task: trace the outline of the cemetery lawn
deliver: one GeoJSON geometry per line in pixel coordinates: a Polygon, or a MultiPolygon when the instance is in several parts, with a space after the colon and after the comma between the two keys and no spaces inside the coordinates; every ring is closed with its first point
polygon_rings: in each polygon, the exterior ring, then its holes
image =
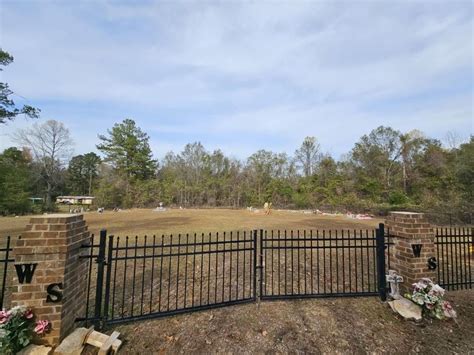
{"type": "Polygon", "coordinates": [[[367,353],[428,354],[470,354],[474,352],[474,290],[448,292],[447,300],[451,300],[458,313],[458,324],[453,321],[436,321],[424,320],[418,323],[401,319],[392,312],[387,304],[381,303],[377,297],[359,298],[317,299],[278,301],[274,302],[268,301],[257,304],[240,305],[153,320],[136,322],[118,326],[108,331],[118,330],[124,342],[122,353],[146,354],[151,353],[165,354],[186,353],[260,353],[350,353],[363,354],[367,353]]]}
{"type": "MultiPolygon", "coordinates": [[[[271,215],[266,216],[263,212],[257,213],[245,210],[219,209],[173,209],[162,212],[156,212],[151,209],[131,209],[117,212],[107,211],[101,214],[94,212],[83,213],[90,232],[97,234],[102,228],[106,228],[109,234],[113,234],[117,236],[140,236],[167,233],[189,233],[214,232],[259,229],[279,229],[283,230],[312,229],[361,229],[374,228],[383,219],[361,220],[350,219],[344,216],[325,216],[313,214],[305,214],[301,212],[277,211],[272,211],[271,215]]],[[[15,236],[20,235],[31,216],[20,216],[18,217],[0,217],[0,238],[8,235],[15,236]]]]}

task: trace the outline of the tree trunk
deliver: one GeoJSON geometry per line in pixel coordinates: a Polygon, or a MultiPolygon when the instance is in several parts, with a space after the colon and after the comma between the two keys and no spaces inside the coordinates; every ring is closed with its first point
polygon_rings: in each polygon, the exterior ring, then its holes
{"type": "Polygon", "coordinates": [[[47,184],[46,199],[46,208],[48,211],[52,210],[52,187],[50,182],[48,180],[47,184]]]}
{"type": "Polygon", "coordinates": [[[402,171],[403,177],[402,175],[403,183],[403,188],[406,195],[407,192],[407,179],[406,166],[405,162],[403,162],[402,167],[402,171]]]}

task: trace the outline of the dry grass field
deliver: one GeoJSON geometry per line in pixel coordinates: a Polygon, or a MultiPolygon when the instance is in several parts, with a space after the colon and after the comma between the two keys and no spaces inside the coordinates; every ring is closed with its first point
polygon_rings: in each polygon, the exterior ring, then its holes
{"type": "MultiPolygon", "coordinates": [[[[94,212],[88,212],[83,215],[92,233],[98,233],[102,228],[106,228],[109,234],[120,236],[137,236],[160,234],[192,233],[263,229],[299,230],[306,229],[361,229],[372,228],[382,221],[377,219],[367,220],[361,220],[351,219],[344,216],[325,216],[313,214],[305,214],[301,212],[273,211],[270,215],[266,215],[262,212],[257,213],[245,210],[217,209],[174,209],[158,212],[148,209],[133,209],[116,212],[108,211],[101,214],[94,212]]],[[[10,235],[15,236],[21,234],[29,219],[28,215],[18,217],[0,217],[0,236],[10,235]]]]}
{"type": "MultiPolygon", "coordinates": [[[[316,299],[277,301],[266,301],[168,317],[119,325],[107,329],[108,334],[115,330],[121,331],[124,344],[122,352],[126,354],[173,353],[407,353],[474,353],[474,291],[448,292],[448,299],[452,301],[459,314],[458,322],[448,321],[442,322],[424,321],[420,323],[407,322],[394,315],[386,304],[381,303],[377,297],[316,299]]],[[[341,216],[326,216],[286,211],[273,211],[270,216],[245,210],[215,209],[190,209],[159,212],[145,209],[135,209],[116,212],[107,211],[102,214],[95,212],[84,213],[90,232],[97,234],[103,227],[111,234],[122,237],[166,234],[240,231],[256,229],[281,230],[347,230],[374,229],[383,219],[357,220],[341,216]]],[[[0,236],[19,235],[29,221],[29,216],[0,218],[0,236]]],[[[194,261],[182,259],[181,265],[194,265],[194,261]]],[[[171,279],[175,278],[178,272],[172,268],[171,279]]],[[[178,274],[183,274],[183,266],[178,274]]]]}

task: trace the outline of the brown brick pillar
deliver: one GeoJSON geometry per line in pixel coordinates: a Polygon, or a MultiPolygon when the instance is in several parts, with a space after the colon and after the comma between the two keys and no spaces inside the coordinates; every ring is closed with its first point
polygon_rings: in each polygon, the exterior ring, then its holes
{"type": "Polygon", "coordinates": [[[394,244],[390,248],[390,269],[395,270],[399,275],[403,276],[404,281],[401,285],[401,294],[411,291],[413,283],[424,277],[436,280],[436,270],[430,270],[428,267],[428,259],[436,256],[436,251],[434,242],[435,238],[434,231],[430,223],[425,219],[424,214],[411,212],[390,212],[386,220],[386,225],[389,229],[391,240],[394,244]]]}
{"type": "MultiPolygon", "coordinates": [[[[61,339],[75,328],[74,321],[76,317],[83,316],[86,301],[88,260],[80,257],[81,253],[87,253],[79,247],[85,243],[89,243],[90,237],[83,215],[65,214],[58,214],[31,218],[26,230],[13,249],[16,268],[24,268],[31,264],[37,264],[30,282],[26,277],[21,284],[16,272],[13,281],[12,306],[23,305],[33,308],[36,315],[41,319],[46,319],[52,322],[52,330],[44,339],[51,345],[57,345],[61,339]]],[[[29,266],[31,270],[35,266],[29,266]]]]}

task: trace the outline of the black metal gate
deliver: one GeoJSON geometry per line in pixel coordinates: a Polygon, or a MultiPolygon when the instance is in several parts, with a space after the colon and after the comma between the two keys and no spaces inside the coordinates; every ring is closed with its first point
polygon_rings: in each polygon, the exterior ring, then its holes
{"type": "Polygon", "coordinates": [[[317,297],[365,296],[378,295],[385,299],[385,246],[383,224],[378,230],[307,231],[263,231],[260,240],[260,263],[263,267],[260,285],[260,298],[264,300],[279,299],[317,297]]]}
{"type": "Polygon", "coordinates": [[[158,317],[255,301],[258,297],[263,300],[303,297],[372,296],[378,295],[385,300],[385,246],[383,224],[377,230],[336,232],[330,231],[286,232],[257,230],[245,232],[194,234],[125,238],[107,236],[105,230],[101,231],[99,243],[88,246],[90,263],[88,293],[85,316],[76,320],[102,325],[158,317]]]}
{"type": "MultiPolygon", "coordinates": [[[[95,308],[88,310],[88,315],[81,320],[91,320],[108,324],[170,315],[255,301],[256,297],[256,234],[252,232],[193,234],[144,237],[141,241],[137,238],[106,236],[106,232],[102,230],[97,258],[97,282],[95,292],[95,308]]],[[[94,297],[93,290],[89,297],[94,297]]]]}

